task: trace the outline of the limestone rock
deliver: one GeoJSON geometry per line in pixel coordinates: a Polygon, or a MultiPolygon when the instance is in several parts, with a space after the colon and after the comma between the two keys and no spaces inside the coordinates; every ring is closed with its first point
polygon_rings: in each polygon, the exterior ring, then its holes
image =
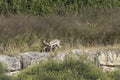
{"type": "Polygon", "coordinates": [[[107,51],[100,51],[99,53],[98,60],[100,65],[113,66],[113,67],[116,66],[120,66],[120,50],[111,50],[107,51]]]}
{"type": "Polygon", "coordinates": [[[19,71],[13,71],[15,72],[10,72],[6,73],[6,75],[11,76],[17,75],[21,72],[19,71]]]}
{"type": "Polygon", "coordinates": [[[72,55],[73,54],[84,55],[85,51],[83,50],[78,49],[75,49],[71,50],[72,55]]]}
{"type": "MultiPolygon", "coordinates": [[[[109,71],[115,70],[119,68],[120,68],[120,50],[113,49],[107,50],[109,49],[92,50],[84,50],[74,49],[68,52],[64,52],[58,53],[52,57],[51,56],[49,53],[41,52],[27,52],[19,54],[17,57],[12,57],[4,55],[0,55],[0,62],[1,62],[6,66],[8,71],[18,71],[25,68],[30,66],[33,65],[40,63],[42,61],[48,61],[50,57],[51,58],[54,59],[56,61],[62,61],[67,57],[71,57],[71,58],[79,60],[81,57],[79,56],[83,56],[85,57],[87,56],[88,61],[92,62],[99,66],[100,67],[104,70],[111,70],[109,71]]],[[[12,74],[11,72],[10,74],[12,74]]]]}
{"type": "Polygon", "coordinates": [[[40,52],[42,53],[38,52],[25,52],[27,53],[23,53],[19,54],[20,61],[21,63],[21,67],[24,68],[29,67],[31,65],[37,64],[41,61],[44,60],[48,60],[50,57],[49,53],[44,53],[40,52]]]}
{"type": "Polygon", "coordinates": [[[20,60],[16,57],[11,57],[3,55],[0,55],[0,62],[2,62],[4,66],[6,66],[8,71],[14,71],[22,69],[21,68],[20,60]]]}
{"type": "Polygon", "coordinates": [[[110,49],[112,50],[101,50],[97,51],[92,54],[91,53],[88,57],[88,60],[95,63],[95,64],[99,66],[104,70],[111,70],[109,71],[114,70],[115,70],[119,68],[120,68],[120,50],[116,50],[112,49],[114,50],[110,49]]]}
{"type": "Polygon", "coordinates": [[[114,67],[104,66],[100,66],[100,69],[101,67],[103,71],[114,71],[120,69],[118,67],[114,67]]]}
{"type": "Polygon", "coordinates": [[[54,60],[59,61],[63,61],[67,55],[67,53],[58,53],[54,58],[54,60]]]}

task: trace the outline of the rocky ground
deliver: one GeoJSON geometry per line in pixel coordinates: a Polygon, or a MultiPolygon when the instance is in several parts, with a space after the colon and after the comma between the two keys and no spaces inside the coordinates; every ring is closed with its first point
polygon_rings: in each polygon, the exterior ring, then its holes
{"type": "Polygon", "coordinates": [[[47,53],[45,52],[30,52],[20,53],[20,54],[16,56],[11,56],[13,57],[5,55],[0,55],[0,62],[2,62],[7,68],[8,73],[6,74],[11,75],[17,73],[19,73],[21,70],[36,64],[40,63],[42,61],[49,61],[47,60],[52,59],[56,61],[62,61],[67,57],[72,57],[74,59],[79,59],[81,55],[82,56],[88,60],[89,61],[95,64],[101,68],[104,70],[102,71],[111,71],[116,70],[120,68],[120,49],[100,49],[96,50],[92,49],[86,50],[88,49],[71,49],[73,50],[69,50],[66,52],[59,52],[55,54],[54,53],[54,52],[47,53]]]}

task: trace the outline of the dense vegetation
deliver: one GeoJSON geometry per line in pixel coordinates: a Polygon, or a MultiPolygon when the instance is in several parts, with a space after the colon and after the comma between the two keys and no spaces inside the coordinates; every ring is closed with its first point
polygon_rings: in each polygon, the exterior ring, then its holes
{"type": "Polygon", "coordinates": [[[7,76],[5,73],[5,66],[2,65],[2,63],[0,63],[0,80],[14,80],[14,78],[10,76],[7,76]]]}
{"type": "Polygon", "coordinates": [[[103,8],[108,7],[106,8],[120,7],[120,0],[0,0],[0,13],[3,14],[13,13],[14,14],[24,13],[27,14],[25,13],[29,14],[27,13],[32,14],[42,15],[51,14],[59,14],[61,15],[68,14],[81,13],[80,9],[88,7],[99,8],[103,8]]]}
{"type": "Polygon", "coordinates": [[[66,59],[66,60],[62,62],[58,62],[51,60],[48,62],[44,62],[27,69],[23,70],[19,75],[13,76],[7,76],[4,74],[5,72],[3,67],[0,63],[0,80],[119,80],[120,78],[120,71],[109,72],[108,74],[108,72],[104,72],[99,68],[93,64],[87,62],[81,59],[82,60],[78,60],[66,59]]]}
{"type": "Polygon", "coordinates": [[[46,63],[44,63],[32,68],[27,71],[26,71],[19,76],[20,80],[99,80],[97,79],[102,80],[110,80],[110,78],[108,78],[107,74],[106,74],[101,70],[97,67],[96,66],[86,62],[86,64],[84,61],[80,60],[81,61],[71,60],[70,59],[68,60],[63,61],[65,62],[59,63],[55,61],[50,61],[46,63]]]}

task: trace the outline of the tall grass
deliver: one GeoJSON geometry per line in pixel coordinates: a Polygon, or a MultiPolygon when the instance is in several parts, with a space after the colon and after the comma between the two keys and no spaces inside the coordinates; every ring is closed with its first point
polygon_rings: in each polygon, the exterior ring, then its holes
{"type": "Polygon", "coordinates": [[[16,15],[10,14],[6,16],[2,15],[0,17],[0,53],[3,54],[9,54],[18,53],[26,51],[40,51],[43,45],[42,42],[44,39],[48,41],[49,41],[56,38],[60,39],[62,47],[76,47],[80,45],[84,46],[103,45],[109,45],[120,44],[120,12],[119,8],[111,9],[95,9],[83,8],[85,9],[81,9],[81,13],[79,15],[75,15],[69,16],[71,15],[61,16],[56,15],[46,16],[40,16],[22,15],[23,14],[16,15]]]}

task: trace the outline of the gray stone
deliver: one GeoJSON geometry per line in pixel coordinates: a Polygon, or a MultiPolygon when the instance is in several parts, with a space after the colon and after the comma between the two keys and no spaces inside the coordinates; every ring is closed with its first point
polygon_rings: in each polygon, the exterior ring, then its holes
{"type": "Polygon", "coordinates": [[[109,71],[114,70],[116,70],[114,69],[120,68],[120,50],[116,50],[112,49],[111,50],[105,49],[107,50],[101,50],[94,52],[88,56],[88,60],[94,63],[99,66],[104,70],[111,70],[109,71]]]}
{"type": "MultiPolygon", "coordinates": [[[[56,61],[64,61],[65,58],[70,57],[74,59],[75,59],[79,60],[81,57],[82,56],[87,56],[88,61],[92,62],[103,69],[104,71],[107,70],[111,70],[109,71],[115,70],[119,68],[120,68],[120,50],[109,49],[105,50],[107,49],[91,50],[84,50],[74,49],[68,52],[64,52],[58,53],[55,55],[53,56],[55,57],[51,57],[49,53],[41,52],[27,52],[19,54],[17,57],[12,57],[4,55],[0,55],[0,62],[1,62],[6,66],[8,71],[18,71],[25,68],[30,66],[33,65],[40,63],[42,61],[47,61],[51,58],[55,60],[56,61]]],[[[15,72],[10,72],[10,76],[12,73],[15,74],[13,73],[15,72]]]]}
{"type": "Polygon", "coordinates": [[[10,72],[6,73],[6,75],[11,76],[17,75],[21,72],[19,71],[13,71],[15,72],[10,72]]]}
{"type": "Polygon", "coordinates": [[[63,61],[67,55],[67,53],[58,53],[53,59],[57,61],[63,61]]]}
{"type": "Polygon", "coordinates": [[[5,67],[7,67],[8,72],[9,71],[14,71],[22,69],[21,68],[20,60],[16,57],[11,57],[3,55],[1,55],[0,58],[0,62],[2,62],[5,67]]]}
{"type": "Polygon", "coordinates": [[[38,52],[28,52],[24,53],[19,54],[19,56],[18,56],[20,59],[22,69],[23,68],[29,67],[31,65],[38,64],[39,62],[44,60],[44,61],[49,59],[50,57],[49,53],[44,53],[40,52],[42,53],[38,52]]]}
{"type": "Polygon", "coordinates": [[[76,54],[80,55],[84,55],[85,53],[85,51],[83,50],[78,49],[75,49],[71,50],[72,55],[73,54],[75,54],[78,55],[76,54]]]}
{"type": "Polygon", "coordinates": [[[114,67],[104,66],[100,66],[100,69],[101,67],[104,72],[107,71],[114,71],[119,69],[119,67],[114,67]]]}
{"type": "Polygon", "coordinates": [[[107,50],[109,51],[106,50],[104,51],[100,51],[98,58],[99,63],[100,65],[113,66],[113,67],[116,66],[120,66],[120,50],[107,50]]]}

